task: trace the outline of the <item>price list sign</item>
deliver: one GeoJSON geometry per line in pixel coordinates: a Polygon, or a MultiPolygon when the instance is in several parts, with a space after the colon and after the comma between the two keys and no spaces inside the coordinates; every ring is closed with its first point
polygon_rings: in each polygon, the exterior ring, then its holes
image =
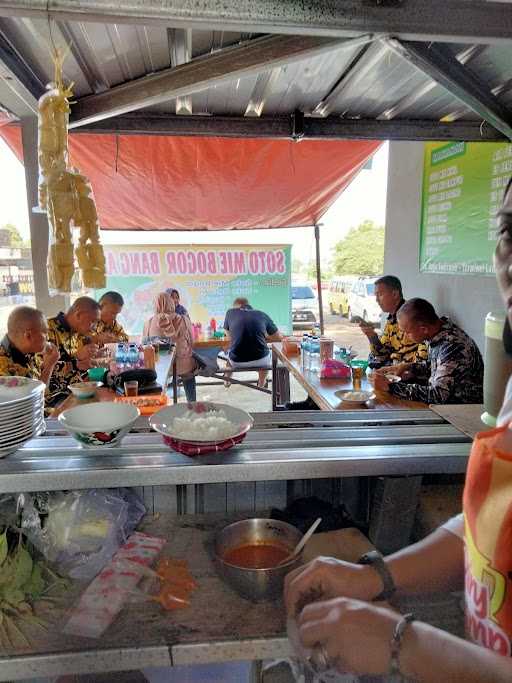
{"type": "Polygon", "coordinates": [[[420,239],[420,271],[433,273],[494,275],[493,256],[496,239],[496,214],[500,206],[504,189],[512,173],[512,145],[507,143],[476,143],[455,142],[451,143],[425,143],[420,239]]]}

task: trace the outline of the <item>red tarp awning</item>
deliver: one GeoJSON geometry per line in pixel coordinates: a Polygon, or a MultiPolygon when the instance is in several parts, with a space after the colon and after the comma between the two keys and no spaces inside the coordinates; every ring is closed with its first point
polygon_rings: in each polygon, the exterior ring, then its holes
{"type": "MultiPolygon", "coordinates": [[[[96,200],[101,228],[106,229],[155,230],[210,230],[272,228],[314,225],[349,183],[381,143],[372,141],[319,141],[305,140],[297,143],[287,140],[245,139],[126,135],[70,134],[70,162],[90,178],[96,200]]],[[[3,126],[0,134],[21,160],[22,154],[20,127],[3,126]]]]}

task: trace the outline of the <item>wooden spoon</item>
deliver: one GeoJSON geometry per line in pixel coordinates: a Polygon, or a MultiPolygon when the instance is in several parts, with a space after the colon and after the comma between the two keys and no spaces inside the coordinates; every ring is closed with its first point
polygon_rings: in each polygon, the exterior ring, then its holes
{"type": "Polygon", "coordinates": [[[323,518],[317,518],[316,520],[307,531],[300,540],[294,549],[291,554],[286,557],[276,565],[276,568],[281,566],[287,563],[301,552],[307,542],[313,534],[321,522],[323,518]]]}

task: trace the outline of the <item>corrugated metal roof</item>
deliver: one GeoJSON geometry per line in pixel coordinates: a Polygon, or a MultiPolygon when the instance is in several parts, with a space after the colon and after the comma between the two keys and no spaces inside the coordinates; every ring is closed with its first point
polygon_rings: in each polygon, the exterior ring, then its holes
{"type": "MultiPolygon", "coordinates": [[[[307,115],[337,115],[349,118],[380,119],[425,119],[435,121],[445,118],[478,121],[479,117],[452,94],[391,50],[385,41],[378,39],[365,50],[360,46],[336,48],[309,58],[230,80],[189,96],[192,114],[249,116],[253,117],[289,114],[299,109],[307,115]]],[[[52,79],[53,68],[50,53],[51,45],[70,46],[65,64],[65,77],[73,83],[76,98],[103,92],[115,86],[176,65],[173,57],[175,30],[157,26],[46,21],[42,19],[5,17],[0,19],[0,34],[21,55],[36,81],[43,86],[52,79]]],[[[469,71],[487,84],[499,101],[512,106],[512,64],[509,47],[505,44],[473,46],[452,44],[447,47],[469,71]]],[[[195,59],[257,37],[251,34],[190,30],[190,56],[195,59]]],[[[12,77],[0,62],[0,106],[16,111],[11,83],[12,77]]],[[[152,112],[177,113],[176,98],[147,109],[152,112]]],[[[23,104],[18,103],[17,112],[23,111],[23,104]]]]}

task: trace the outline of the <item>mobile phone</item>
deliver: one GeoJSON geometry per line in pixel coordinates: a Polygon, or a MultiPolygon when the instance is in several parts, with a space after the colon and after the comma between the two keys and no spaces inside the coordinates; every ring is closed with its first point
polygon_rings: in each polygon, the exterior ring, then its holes
{"type": "Polygon", "coordinates": [[[352,316],[351,322],[355,323],[356,324],[375,329],[375,324],[365,320],[359,316],[355,315],[357,316],[352,316]]]}

